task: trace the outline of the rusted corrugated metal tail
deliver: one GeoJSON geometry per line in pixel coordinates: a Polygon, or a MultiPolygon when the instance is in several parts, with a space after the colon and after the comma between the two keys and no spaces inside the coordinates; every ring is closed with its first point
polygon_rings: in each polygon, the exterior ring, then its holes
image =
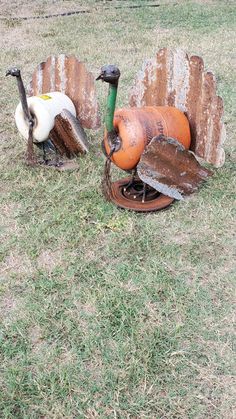
{"type": "Polygon", "coordinates": [[[197,156],[218,167],[224,164],[225,156],[223,145],[226,136],[225,127],[222,120],[223,114],[223,101],[216,93],[216,84],[214,75],[210,72],[204,71],[204,64],[202,58],[195,56],[189,57],[183,50],[171,50],[164,48],[159,51],[154,59],[144,62],[142,69],[138,74],[130,95],[130,106],[160,106],[164,105],[175,106],[187,115],[190,124],[191,132],[191,148],[197,156]]]}
{"type": "Polygon", "coordinates": [[[58,56],[49,56],[45,62],[40,63],[34,71],[28,91],[29,95],[38,95],[44,93],[55,91],[59,91],[69,96],[73,102],[76,108],[78,118],[81,124],[85,128],[89,128],[96,129],[100,127],[101,123],[99,113],[99,107],[96,94],[94,79],[92,73],[88,71],[84,63],[80,62],[75,56],[67,56],[62,54],[58,56]]]}

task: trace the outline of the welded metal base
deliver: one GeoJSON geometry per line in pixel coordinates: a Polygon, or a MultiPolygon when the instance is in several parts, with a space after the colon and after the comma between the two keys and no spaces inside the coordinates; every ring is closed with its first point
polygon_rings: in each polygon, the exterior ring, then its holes
{"type": "Polygon", "coordinates": [[[139,179],[135,179],[131,186],[126,189],[128,183],[129,185],[130,178],[125,178],[111,183],[112,191],[110,198],[111,201],[120,208],[126,209],[139,212],[149,212],[161,210],[167,207],[173,203],[174,199],[159,193],[159,192],[152,188],[147,185],[147,188],[145,192],[145,199],[143,203],[143,191],[144,183],[139,179]]]}

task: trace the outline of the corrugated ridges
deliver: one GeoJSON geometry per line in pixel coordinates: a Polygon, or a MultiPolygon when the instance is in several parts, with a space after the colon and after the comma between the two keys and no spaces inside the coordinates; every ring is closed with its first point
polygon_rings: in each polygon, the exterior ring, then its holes
{"type": "Polygon", "coordinates": [[[69,96],[75,105],[77,113],[77,117],[84,128],[98,129],[101,124],[99,113],[99,108],[95,88],[94,78],[91,72],[87,71],[85,64],[81,62],[74,56],[67,56],[62,54],[58,56],[49,56],[46,61],[39,64],[34,71],[28,92],[29,95],[37,95],[52,91],[59,91],[69,96]]]}
{"type": "Polygon", "coordinates": [[[143,153],[136,169],[141,180],[160,192],[175,199],[183,199],[183,195],[188,195],[195,192],[203,181],[207,179],[207,177],[212,175],[212,172],[200,165],[192,152],[185,150],[183,146],[177,141],[173,139],[160,136],[158,137],[154,137],[143,153]]]}
{"type": "Polygon", "coordinates": [[[50,138],[54,145],[61,155],[66,155],[69,159],[79,154],[83,154],[88,152],[88,143],[86,134],[83,129],[78,119],[71,114],[68,110],[64,109],[60,114],[55,117],[55,124],[53,128],[50,133],[50,138]]]}
{"type": "Polygon", "coordinates": [[[197,156],[201,157],[206,161],[218,167],[224,164],[225,156],[223,145],[226,135],[225,127],[222,119],[223,115],[223,101],[216,93],[216,84],[214,75],[210,72],[204,71],[204,64],[202,58],[195,56],[188,57],[186,53],[180,49],[172,50],[164,48],[159,51],[154,59],[145,61],[141,70],[137,76],[130,95],[130,106],[161,106],[165,105],[174,106],[186,113],[190,123],[191,131],[191,148],[197,156]]]}

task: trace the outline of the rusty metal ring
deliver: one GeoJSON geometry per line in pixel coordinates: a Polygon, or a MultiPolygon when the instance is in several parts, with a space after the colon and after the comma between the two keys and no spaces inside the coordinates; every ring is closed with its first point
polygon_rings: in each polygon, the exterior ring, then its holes
{"type": "Polygon", "coordinates": [[[125,178],[111,183],[112,189],[112,193],[110,199],[114,204],[120,208],[131,210],[139,212],[151,212],[161,210],[167,207],[173,203],[174,199],[164,195],[157,192],[149,191],[152,195],[151,198],[147,197],[146,201],[142,202],[141,198],[134,199],[130,196],[124,193],[124,186],[129,182],[130,178],[125,178]]]}

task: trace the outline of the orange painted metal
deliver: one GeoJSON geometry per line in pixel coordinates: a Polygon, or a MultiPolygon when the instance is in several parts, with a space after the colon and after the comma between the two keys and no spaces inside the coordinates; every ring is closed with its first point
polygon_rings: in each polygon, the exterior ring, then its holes
{"type": "MultiPolygon", "coordinates": [[[[190,129],[188,121],[185,115],[176,108],[172,107],[160,106],[161,107],[147,106],[149,107],[138,108],[120,109],[116,110],[114,117],[114,126],[121,140],[121,149],[113,153],[112,158],[113,163],[120,168],[126,170],[131,170],[136,167],[145,148],[154,136],[163,135],[177,139],[187,150],[190,146],[190,129]]],[[[105,132],[104,145],[108,155],[110,152],[110,147],[106,133],[105,132]]]]}

